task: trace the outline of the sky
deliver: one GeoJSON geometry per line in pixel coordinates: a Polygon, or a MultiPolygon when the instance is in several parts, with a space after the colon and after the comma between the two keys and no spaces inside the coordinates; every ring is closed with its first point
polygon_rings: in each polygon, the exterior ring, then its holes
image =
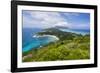
{"type": "Polygon", "coordinates": [[[30,10],[32,11],[24,10],[22,11],[23,21],[23,28],[42,28],[42,29],[54,27],[58,26],[65,27],[72,29],[78,29],[89,30],[90,28],[90,14],[88,13],[83,13],[69,12],[52,12],[48,11],[50,12],[44,11],[34,11],[30,10]]]}

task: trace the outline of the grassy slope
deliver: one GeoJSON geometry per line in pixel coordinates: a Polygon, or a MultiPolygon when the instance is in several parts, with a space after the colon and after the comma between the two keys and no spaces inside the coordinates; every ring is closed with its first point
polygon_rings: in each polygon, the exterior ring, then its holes
{"type": "Polygon", "coordinates": [[[62,32],[58,30],[52,30],[48,29],[50,30],[46,30],[46,32],[42,32],[38,33],[39,35],[46,34],[50,34],[55,35],[60,38],[60,40],[56,42],[52,43],[49,44],[44,46],[45,47],[42,47],[39,49],[32,50],[27,52],[23,53],[23,57],[26,56],[28,56],[30,53],[31,57],[27,57],[22,61],[26,62],[39,61],[48,61],[63,60],[69,60],[84,59],[89,59],[90,57],[90,52],[89,54],[90,50],[90,40],[89,35],[81,36],[83,35],[78,35],[71,33],[62,32]]]}

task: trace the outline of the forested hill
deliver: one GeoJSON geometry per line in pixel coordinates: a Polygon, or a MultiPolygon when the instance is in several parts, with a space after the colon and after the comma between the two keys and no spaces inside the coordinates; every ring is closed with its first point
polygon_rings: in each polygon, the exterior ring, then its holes
{"type": "Polygon", "coordinates": [[[58,29],[52,28],[48,28],[50,29],[46,29],[43,31],[36,34],[41,35],[47,35],[45,34],[49,35],[53,35],[57,36],[60,40],[56,42],[50,43],[44,46],[37,49],[33,49],[27,52],[24,52],[23,55],[23,62],[28,62],[43,61],[50,61],[65,60],[75,60],[86,59],[90,59],[90,36],[88,35],[81,35],[69,32],[65,32],[61,31],[58,29]]]}
{"type": "Polygon", "coordinates": [[[43,29],[45,30],[36,34],[43,35],[53,35],[57,36],[60,40],[66,40],[64,39],[72,40],[74,37],[79,36],[83,36],[81,34],[77,34],[69,32],[65,32],[60,30],[57,28],[51,28],[47,29],[43,29]]]}

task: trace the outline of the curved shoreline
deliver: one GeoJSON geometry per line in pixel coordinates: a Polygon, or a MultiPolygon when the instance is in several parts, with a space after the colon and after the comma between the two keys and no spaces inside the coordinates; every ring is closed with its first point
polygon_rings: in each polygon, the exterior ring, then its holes
{"type": "Polygon", "coordinates": [[[38,37],[36,38],[45,37],[51,37],[57,39],[55,40],[59,40],[59,38],[57,36],[53,35],[35,35],[32,37],[38,37]]]}
{"type": "Polygon", "coordinates": [[[27,45],[26,47],[23,47],[24,50],[22,51],[25,52],[32,49],[32,48],[36,48],[37,47],[39,48],[40,47],[44,46],[44,44],[46,44],[46,43],[48,44],[48,43],[50,43],[50,42],[55,42],[59,40],[59,38],[53,35],[33,35],[33,38],[36,39],[36,41],[40,41],[38,42],[39,44],[36,44],[34,45],[34,43],[31,43],[27,45]],[[47,38],[46,40],[47,40],[46,42],[44,42],[42,41],[42,42],[40,42],[42,38],[47,38]],[[48,42],[47,42],[48,41],[48,42]],[[41,45],[40,45],[41,44],[41,45]]]}

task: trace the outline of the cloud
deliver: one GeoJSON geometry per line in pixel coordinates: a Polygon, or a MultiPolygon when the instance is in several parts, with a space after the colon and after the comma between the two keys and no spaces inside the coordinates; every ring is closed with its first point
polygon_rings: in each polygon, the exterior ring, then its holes
{"type": "Polygon", "coordinates": [[[71,12],[65,13],[64,11],[63,15],[67,17],[69,19],[73,19],[73,17],[77,17],[80,16],[80,13],[71,12]]]}
{"type": "MultiPolygon", "coordinates": [[[[79,23],[78,20],[79,22],[78,18],[79,19],[78,17],[82,16],[81,15],[80,13],[71,13],[67,12],[69,13],[65,12],[67,13],[63,12],[65,13],[57,12],[48,12],[34,11],[23,11],[23,27],[26,28],[44,28],[42,29],[47,28],[49,28],[57,26],[61,26],[66,27],[73,29],[89,29],[90,28],[90,24],[86,22],[84,23],[79,23]],[[69,18],[71,22],[74,17],[74,22],[71,23],[69,22],[68,21],[69,18]]],[[[84,20],[83,18],[82,20],[84,20]]]]}
{"type": "MultiPolygon", "coordinates": [[[[25,15],[23,17],[23,24],[24,26],[22,27],[33,28],[48,28],[58,26],[67,26],[68,23],[67,20],[64,19],[59,12],[46,12],[32,11],[25,11],[25,13],[26,13],[31,16],[29,17],[25,15]]],[[[23,14],[24,14],[24,13],[23,12],[23,14]]]]}
{"type": "Polygon", "coordinates": [[[79,16],[80,14],[81,13],[69,12],[67,13],[63,13],[64,15],[69,17],[74,16],[79,16]]]}
{"type": "Polygon", "coordinates": [[[55,26],[59,26],[66,27],[71,26],[67,23],[69,22],[58,22],[60,23],[56,23],[55,26]]]}

